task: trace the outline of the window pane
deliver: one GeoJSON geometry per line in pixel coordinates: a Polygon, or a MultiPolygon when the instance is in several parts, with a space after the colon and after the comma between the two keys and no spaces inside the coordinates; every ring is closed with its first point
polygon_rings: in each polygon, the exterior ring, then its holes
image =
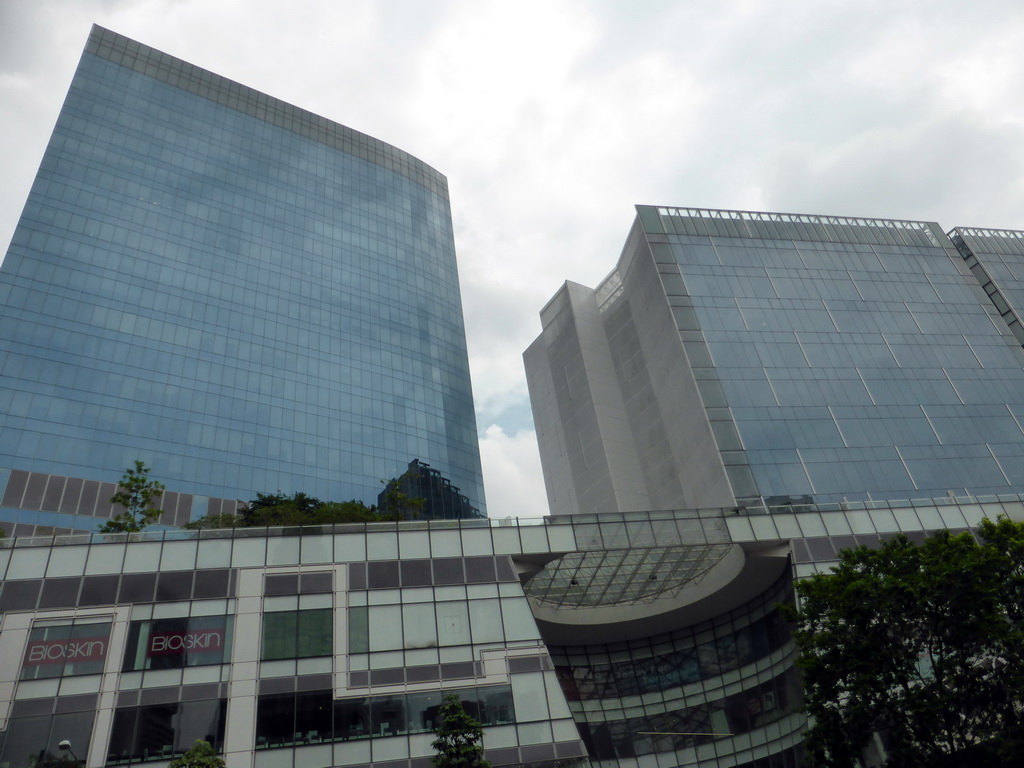
{"type": "Polygon", "coordinates": [[[406,731],[405,696],[394,697],[376,697],[371,700],[371,718],[372,732],[374,736],[393,736],[406,731]]]}
{"type": "Polygon", "coordinates": [[[410,649],[436,647],[438,638],[435,622],[434,606],[429,602],[402,605],[402,618],[404,629],[404,647],[410,649]]]}
{"type": "Polygon", "coordinates": [[[333,634],[332,629],[333,613],[331,609],[298,611],[298,632],[295,656],[300,658],[318,656],[333,655],[333,634]]]}
{"type": "Polygon", "coordinates": [[[135,731],[138,709],[121,709],[114,712],[112,735],[109,747],[107,762],[112,763],[128,762],[132,757],[135,738],[135,731]]]}
{"type": "MultiPolygon", "coordinates": [[[[27,768],[48,758],[46,749],[50,728],[50,716],[25,718],[13,718],[8,722],[7,735],[0,757],[13,768],[27,768]]],[[[56,755],[50,755],[49,759],[56,759],[56,755]]]]}
{"type": "Polygon", "coordinates": [[[295,658],[296,654],[296,643],[298,620],[298,613],[290,611],[264,613],[263,630],[262,660],[295,658]]]}
{"type": "Polygon", "coordinates": [[[471,643],[467,604],[463,602],[443,602],[436,604],[436,612],[438,628],[439,645],[444,646],[467,644],[471,643]]]}
{"type": "Polygon", "coordinates": [[[223,748],[226,706],[225,700],[200,700],[117,710],[114,714],[114,736],[111,742],[108,760],[112,762],[167,760],[190,749],[197,739],[207,741],[218,750],[223,748]]]}
{"type": "Polygon", "coordinates": [[[486,725],[499,725],[515,723],[511,686],[506,686],[478,688],[476,692],[479,701],[481,722],[486,725]]]}
{"type": "Polygon", "coordinates": [[[336,739],[348,740],[368,738],[370,734],[370,722],[369,709],[365,699],[344,699],[334,702],[334,731],[336,739]]]}
{"type": "Polygon", "coordinates": [[[103,672],[111,625],[109,620],[99,622],[86,620],[52,625],[36,625],[30,632],[29,640],[22,666],[21,679],[39,679],[74,675],[97,674],[103,672]]]}
{"type": "Polygon", "coordinates": [[[159,758],[172,756],[174,749],[175,723],[178,712],[179,703],[166,704],[150,706],[141,708],[133,754],[135,759],[146,759],[152,756],[159,758]]]}
{"type": "Polygon", "coordinates": [[[223,741],[225,722],[226,702],[219,700],[183,701],[179,706],[178,718],[175,724],[174,753],[181,754],[194,746],[196,740],[207,741],[217,749],[223,747],[223,741]]]}
{"type": "Polygon", "coordinates": [[[504,640],[504,634],[499,599],[480,599],[469,602],[469,614],[472,631],[473,643],[498,642],[504,640]]]}
{"type": "Polygon", "coordinates": [[[371,647],[376,651],[398,650],[402,648],[402,635],[401,612],[400,606],[378,606],[370,606],[369,613],[369,630],[371,647]]]}
{"type": "Polygon", "coordinates": [[[283,745],[290,742],[294,733],[295,723],[295,698],[293,694],[264,696],[258,698],[256,726],[256,748],[270,748],[283,745]]]}
{"type": "Polygon", "coordinates": [[[296,694],[296,722],[294,740],[300,743],[314,743],[331,738],[332,720],[332,691],[316,691],[296,694]]]}
{"type": "Polygon", "coordinates": [[[540,640],[539,635],[534,618],[526,598],[506,598],[500,601],[504,620],[505,636],[507,640],[540,640]]]}
{"type": "Polygon", "coordinates": [[[35,625],[30,632],[28,645],[23,662],[21,679],[38,679],[60,677],[63,672],[65,650],[70,638],[72,623],[56,625],[35,625]]]}
{"type": "Polygon", "coordinates": [[[434,730],[442,700],[442,694],[438,692],[411,693],[407,697],[407,728],[409,733],[426,733],[434,730]]]}
{"type": "Polygon", "coordinates": [[[368,608],[364,606],[355,606],[350,608],[348,612],[349,628],[349,654],[369,652],[368,617],[368,608]]]}
{"type": "Polygon", "coordinates": [[[146,622],[146,631],[141,638],[144,643],[142,650],[145,656],[143,663],[145,669],[170,669],[183,667],[186,655],[183,651],[184,638],[188,635],[188,618],[172,618],[146,622]]]}
{"type": "Polygon", "coordinates": [[[131,622],[123,670],[147,669],[167,669],[223,663],[231,638],[232,616],[204,616],[180,618],[131,622]]]}

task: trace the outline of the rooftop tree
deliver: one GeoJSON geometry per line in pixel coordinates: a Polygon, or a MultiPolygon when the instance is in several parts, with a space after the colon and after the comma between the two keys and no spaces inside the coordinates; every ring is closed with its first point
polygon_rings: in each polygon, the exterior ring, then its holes
{"type": "Polygon", "coordinates": [[[149,478],[150,469],[141,461],[136,460],[133,468],[127,469],[117,487],[117,491],[109,500],[111,504],[121,505],[126,511],[111,518],[98,529],[102,533],[137,532],[156,521],[160,515],[160,511],[155,502],[162,494],[165,488],[162,484],[149,478]]]}

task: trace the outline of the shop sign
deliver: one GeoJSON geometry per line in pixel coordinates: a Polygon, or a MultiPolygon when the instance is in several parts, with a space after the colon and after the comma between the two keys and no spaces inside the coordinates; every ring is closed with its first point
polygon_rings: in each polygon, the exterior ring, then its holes
{"type": "Polygon", "coordinates": [[[213,652],[222,650],[224,646],[225,628],[203,628],[203,629],[156,633],[150,636],[147,652],[148,657],[172,655],[178,655],[213,652]]]}
{"type": "Polygon", "coordinates": [[[53,640],[38,640],[29,642],[24,659],[24,666],[37,666],[55,664],[93,662],[104,660],[107,653],[108,637],[95,637],[93,638],[84,638],[53,640]]]}

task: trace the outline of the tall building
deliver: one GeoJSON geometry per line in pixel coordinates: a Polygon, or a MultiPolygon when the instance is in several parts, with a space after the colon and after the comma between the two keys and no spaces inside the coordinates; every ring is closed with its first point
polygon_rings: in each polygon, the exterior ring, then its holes
{"type": "Polygon", "coordinates": [[[1024,328],[1021,324],[1024,308],[1024,232],[1018,231],[971,228],[955,228],[948,234],[984,292],[989,297],[1017,340],[1024,346],[1024,328]]]}
{"type": "Polygon", "coordinates": [[[165,524],[178,524],[198,515],[232,510],[236,499],[252,499],[256,492],[303,492],[325,499],[375,501],[382,481],[399,476],[413,459],[431,465],[479,510],[485,507],[447,186],[444,176],[403,151],[99,27],[94,26],[0,273],[0,455],[4,521],[63,529],[93,526],[107,513],[111,485],[139,458],[171,492],[165,524]]]}
{"type": "MultiPolygon", "coordinates": [[[[594,526],[593,539],[618,540],[608,529],[619,516],[691,517],[683,552],[658,552],[636,538],[619,557],[575,552],[557,561],[563,577],[536,574],[526,588],[591,757],[601,764],[790,766],[798,759],[801,724],[791,709],[800,696],[792,645],[765,606],[786,598],[792,581],[828,569],[841,549],[877,543],[899,533],[919,541],[937,529],[972,530],[984,516],[1024,519],[1024,337],[1020,322],[1024,299],[1024,233],[956,228],[948,237],[935,223],[640,206],[617,266],[595,290],[568,282],[541,311],[543,332],[524,354],[551,512],[594,526]],[[558,597],[606,622],[571,631],[544,623],[547,616],[566,618],[540,600],[549,581],[558,597]],[[664,562],[692,562],[671,605],[661,573],[634,564],[660,555],[664,562]],[[621,602],[591,585],[616,568],[627,568],[632,595],[621,602]]],[[[865,755],[865,766],[885,759],[884,743],[876,739],[865,755]]]]}
{"type": "Polygon", "coordinates": [[[640,206],[617,267],[595,290],[568,282],[542,311],[543,332],[525,356],[550,506],[554,514],[734,506],[768,508],[790,505],[1014,493],[1024,491],[1024,354],[1002,314],[1016,322],[1022,258],[1020,234],[955,229],[954,237],[967,257],[973,248],[980,255],[966,261],[936,223],[640,206]],[[979,258],[1004,287],[976,279],[979,258]]]}

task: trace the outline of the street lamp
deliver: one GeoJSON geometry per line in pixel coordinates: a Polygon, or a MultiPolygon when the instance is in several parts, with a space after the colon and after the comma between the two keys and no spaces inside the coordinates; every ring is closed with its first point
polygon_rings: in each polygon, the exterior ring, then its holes
{"type": "Polygon", "coordinates": [[[72,751],[70,740],[65,739],[58,742],[58,748],[62,755],[62,759],[67,760],[67,753],[70,753],[76,764],[79,760],[76,754],[72,751]]]}

